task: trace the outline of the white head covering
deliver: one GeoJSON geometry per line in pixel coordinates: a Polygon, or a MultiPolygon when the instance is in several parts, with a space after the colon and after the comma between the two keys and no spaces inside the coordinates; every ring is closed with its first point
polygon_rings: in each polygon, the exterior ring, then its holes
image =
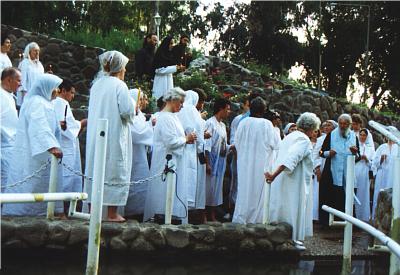
{"type": "Polygon", "coordinates": [[[191,90],[185,91],[186,95],[185,100],[183,104],[183,108],[179,111],[178,116],[178,117],[181,122],[184,129],[186,133],[189,128],[191,130],[187,132],[193,132],[194,129],[196,133],[200,133],[197,135],[201,135],[202,131],[202,125],[203,125],[200,113],[199,112],[196,108],[196,107],[198,100],[198,94],[191,90]]]}
{"type": "Polygon", "coordinates": [[[187,90],[186,93],[185,100],[183,104],[184,107],[188,106],[192,106],[196,107],[197,103],[198,103],[199,97],[197,93],[191,90],[187,90]]]}
{"type": "Polygon", "coordinates": [[[284,132],[284,135],[288,135],[289,131],[289,130],[293,125],[297,125],[294,123],[290,123],[286,124],[286,125],[283,132],[284,132]]]}
{"type": "Polygon", "coordinates": [[[43,75],[39,75],[33,84],[32,88],[27,95],[27,99],[33,96],[38,95],[48,100],[49,101],[51,101],[51,97],[53,90],[59,86],[62,82],[62,79],[55,75],[51,74],[41,74],[43,75]]]}
{"type": "MultiPolygon", "coordinates": [[[[32,42],[27,45],[26,46],[24,50],[24,58],[31,60],[30,54],[29,54],[32,49],[37,49],[41,50],[40,49],[39,45],[35,42],[32,42]]],[[[34,61],[33,59],[32,61],[34,61]]]]}
{"type": "Polygon", "coordinates": [[[120,52],[116,51],[112,51],[105,57],[107,61],[105,62],[109,63],[110,67],[110,72],[108,73],[116,73],[121,71],[126,65],[129,61],[129,59],[124,55],[120,52]]]}

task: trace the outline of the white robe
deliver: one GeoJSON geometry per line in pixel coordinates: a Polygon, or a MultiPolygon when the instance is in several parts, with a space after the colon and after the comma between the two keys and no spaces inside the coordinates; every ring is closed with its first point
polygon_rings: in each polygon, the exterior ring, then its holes
{"type": "Polygon", "coordinates": [[[0,76],[2,72],[5,68],[12,67],[12,63],[10,59],[6,53],[4,53],[0,52],[0,76]]]}
{"type": "MultiPolygon", "coordinates": [[[[81,163],[80,148],[78,136],[81,128],[81,124],[80,121],[76,120],[71,110],[69,102],[62,98],[58,97],[52,101],[54,106],[58,122],[66,120],[67,126],[66,130],[61,130],[61,146],[63,154],[62,162],[74,170],[82,173],[81,163]],[[65,116],[65,110],[67,108],[66,118],[65,116]]],[[[63,192],[82,192],[82,178],[74,173],[70,171],[63,166],[63,192]]]]}
{"type": "MultiPolygon", "coordinates": [[[[0,134],[1,142],[0,150],[1,156],[1,182],[0,186],[7,185],[7,177],[9,169],[9,164],[15,140],[16,130],[17,125],[18,121],[18,116],[15,103],[13,94],[6,91],[0,86],[0,126],[1,136],[0,134]]],[[[3,191],[3,187],[1,190],[3,191]]]]}
{"type": "Polygon", "coordinates": [[[20,106],[22,105],[24,96],[22,91],[29,92],[31,89],[33,84],[39,75],[43,74],[44,72],[44,68],[42,64],[39,60],[35,61],[33,61],[28,58],[24,58],[19,64],[18,68],[21,72],[22,76],[21,81],[21,87],[18,89],[17,94],[17,105],[20,106]]]}
{"type": "Polygon", "coordinates": [[[373,158],[375,153],[373,147],[368,145],[364,143],[364,144],[360,142],[360,155],[366,155],[369,161],[362,160],[358,161],[355,165],[355,188],[357,188],[357,198],[360,200],[361,204],[355,203],[355,213],[357,218],[368,222],[370,218],[370,187],[369,172],[371,168],[373,158]]]}
{"type": "Polygon", "coordinates": [[[237,164],[238,172],[238,193],[232,222],[244,224],[251,223],[262,223],[264,202],[264,197],[265,179],[264,173],[272,171],[271,162],[273,155],[273,150],[277,149],[279,145],[279,140],[274,132],[274,128],[271,122],[263,118],[258,118],[250,117],[240,123],[235,136],[237,154],[238,160],[237,164]]]}
{"type": "Polygon", "coordinates": [[[308,137],[303,133],[299,131],[295,131],[284,138],[279,147],[279,152],[275,167],[282,165],[286,167],[275,179],[271,184],[270,217],[270,221],[282,222],[286,222],[292,225],[293,229],[292,236],[293,240],[303,240],[307,236],[312,236],[312,232],[309,232],[309,224],[312,223],[312,215],[306,215],[311,212],[307,208],[309,196],[313,167],[312,156],[312,146],[308,137]]]}
{"type": "MultiPolygon", "coordinates": [[[[133,122],[130,126],[132,137],[132,162],[131,181],[138,181],[150,177],[150,170],[147,158],[147,153],[146,146],[151,146],[153,143],[153,128],[151,124],[147,123],[144,115],[139,109],[137,116],[136,115],[133,122]]],[[[134,215],[143,214],[145,205],[146,195],[149,183],[149,182],[139,184],[130,185],[128,199],[125,208],[125,215],[134,215]]]]}
{"type": "Polygon", "coordinates": [[[155,70],[155,74],[152,91],[155,98],[158,99],[162,96],[164,96],[166,92],[174,86],[173,83],[173,75],[177,70],[176,66],[174,65],[172,66],[171,66],[159,68],[155,70]]]}
{"type": "MultiPolygon", "coordinates": [[[[195,209],[205,209],[206,193],[206,165],[200,163],[198,159],[197,162],[197,185],[196,192],[195,205],[195,209]]],[[[199,151],[205,154],[205,140],[203,140],[203,143],[199,143],[200,148],[202,149],[199,151]]],[[[205,130],[206,124],[205,120],[201,119],[202,124],[201,128],[205,130]]]]}
{"type": "MultiPolygon", "coordinates": [[[[125,206],[128,196],[132,162],[132,145],[131,134],[129,124],[133,120],[135,112],[135,102],[131,97],[125,83],[117,78],[110,76],[104,76],[96,81],[91,89],[90,95],[88,115],[87,140],[86,153],[86,168],[85,175],[89,177],[93,177],[93,173],[95,154],[95,149],[96,131],[98,119],[108,119],[108,136],[106,152],[106,160],[105,181],[103,203],[106,206],[125,206]]],[[[84,189],[89,196],[88,200],[89,204],[91,200],[92,182],[85,180],[84,189]]]]}
{"type": "MultiPolygon", "coordinates": [[[[231,167],[231,178],[230,187],[229,200],[231,204],[235,204],[236,203],[238,183],[237,166],[237,154],[233,154],[232,156],[231,167]]],[[[241,120],[244,114],[240,114],[235,117],[232,122],[230,128],[230,144],[235,144],[235,134],[241,120]]]]}
{"type": "Polygon", "coordinates": [[[211,134],[211,138],[206,141],[206,150],[208,153],[211,169],[211,175],[209,174],[206,175],[206,206],[217,206],[223,204],[223,197],[222,192],[223,186],[223,182],[226,166],[226,157],[230,147],[227,143],[227,138],[226,125],[221,121],[219,123],[215,117],[215,115],[206,121],[206,130],[211,134]]]}
{"type": "MultiPolygon", "coordinates": [[[[183,223],[188,223],[188,212],[187,193],[188,187],[186,179],[184,166],[185,162],[185,156],[184,152],[186,143],[186,139],[183,128],[176,114],[169,112],[163,111],[159,113],[157,122],[155,126],[153,145],[153,150],[150,173],[152,176],[163,171],[166,164],[166,155],[171,154],[176,167],[176,188],[173,205],[172,215],[181,219],[183,223]]],[[[157,177],[149,183],[146,199],[144,215],[144,222],[150,219],[156,214],[165,214],[166,190],[166,182],[163,182],[161,177],[157,177]]]]}
{"type": "MultiPolygon", "coordinates": [[[[51,102],[40,96],[33,96],[22,106],[18,123],[15,143],[10,162],[10,168],[8,178],[8,184],[12,184],[25,178],[37,170],[50,159],[50,154],[47,150],[55,147],[60,148],[61,130],[57,120],[53,105],[51,102]]],[[[50,165],[37,177],[30,178],[26,183],[10,188],[6,188],[6,193],[44,193],[48,192],[50,169],[50,165]]],[[[31,216],[40,215],[46,215],[47,203],[3,204],[3,215],[31,216]]],[[[62,172],[61,165],[59,165],[58,175],[57,192],[62,192],[62,172]]],[[[56,203],[55,213],[59,213],[63,212],[63,207],[61,202],[56,203]]]]}
{"type": "MultiPolygon", "coordinates": [[[[321,173],[322,173],[326,159],[320,157],[319,152],[325,139],[326,135],[324,133],[323,135],[317,138],[317,142],[315,144],[313,148],[313,166],[314,172],[317,167],[321,167],[320,168],[321,173]]],[[[313,186],[312,185],[313,193],[313,220],[319,220],[319,183],[316,175],[314,173],[313,186]]]]}
{"type": "Polygon", "coordinates": [[[373,170],[376,175],[375,180],[375,185],[373,198],[373,202],[372,217],[375,218],[375,211],[377,204],[378,195],[381,189],[391,188],[393,185],[393,162],[398,153],[398,145],[394,143],[390,149],[388,143],[386,143],[379,146],[375,154],[373,162],[373,170]],[[381,164],[380,161],[382,155],[387,155],[387,159],[381,164]]]}

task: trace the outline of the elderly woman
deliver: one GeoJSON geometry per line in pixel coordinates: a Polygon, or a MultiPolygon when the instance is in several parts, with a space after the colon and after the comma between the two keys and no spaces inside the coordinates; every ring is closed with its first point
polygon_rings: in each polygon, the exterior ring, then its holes
{"type": "MultiPolygon", "coordinates": [[[[61,136],[61,131],[51,99],[56,96],[56,88],[61,84],[62,79],[54,75],[46,75],[38,76],[30,91],[20,112],[19,120],[17,126],[17,130],[13,153],[10,162],[10,168],[8,178],[8,185],[22,180],[36,171],[47,163],[51,153],[58,158],[62,158],[62,153],[60,144],[61,136]]],[[[13,187],[6,188],[6,193],[41,193],[48,192],[50,166],[48,166],[35,177],[31,178],[24,183],[13,187]]],[[[25,204],[4,204],[3,209],[3,215],[33,216],[46,214],[46,203],[27,203],[25,204]]],[[[58,192],[62,192],[62,170],[59,168],[58,185],[58,192]]],[[[56,203],[56,213],[62,213],[63,209],[62,204],[56,203]]]]}
{"type": "Polygon", "coordinates": [[[357,218],[367,222],[370,220],[370,187],[369,172],[371,168],[375,152],[374,148],[367,143],[367,139],[370,134],[367,129],[363,128],[364,129],[359,130],[359,140],[360,152],[361,160],[355,164],[355,188],[357,188],[357,196],[361,203],[361,205],[355,203],[355,211],[357,218]]]}
{"type": "MultiPolygon", "coordinates": [[[[135,112],[135,103],[129,93],[128,87],[123,80],[125,75],[125,67],[128,62],[128,58],[118,51],[113,51],[110,55],[106,64],[104,67],[105,75],[95,81],[90,91],[91,96],[89,101],[86,154],[86,175],[92,177],[93,173],[95,150],[95,144],[97,124],[99,119],[108,119],[108,134],[106,164],[104,194],[103,204],[108,207],[108,221],[122,222],[126,220],[117,213],[117,206],[125,206],[128,197],[132,160],[132,145],[131,134],[129,125],[133,120],[135,112]]],[[[89,195],[89,204],[91,200],[91,190],[92,182],[85,180],[85,190],[89,195]]]]}
{"type": "MultiPolygon", "coordinates": [[[[168,91],[164,98],[166,105],[163,110],[159,113],[156,125],[154,131],[153,150],[150,175],[155,175],[163,171],[166,164],[166,158],[167,154],[171,154],[176,167],[177,180],[176,187],[176,193],[174,197],[173,210],[172,214],[174,218],[179,219],[184,223],[188,223],[188,204],[187,195],[188,189],[187,180],[185,172],[185,154],[186,144],[193,144],[197,139],[196,134],[192,132],[185,135],[184,129],[176,114],[181,108],[185,98],[185,92],[181,89],[177,87],[168,91]]],[[[163,215],[165,212],[166,188],[166,184],[162,182],[161,177],[156,177],[150,184],[147,193],[144,215],[144,222],[154,217],[155,213],[163,215]]]]}
{"type": "Polygon", "coordinates": [[[320,120],[315,114],[306,112],[301,115],[296,123],[298,130],[285,137],[280,145],[276,165],[276,170],[271,174],[267,172],[266,177],[268,183],[272,183],[271,190],[270,213],[270,220],[278,222],[286,222],[292,225],[293,229],[292,234],[292,239],[296,241],[296,248],[303,250],[305,249],[302,243],[305,237],[312,235],[312,218],[312,212],[308,208],[312,207],[312,197],[311,186],[313,169],[312,152],[312,145],[310,139],[320,126],[320,120]]]}
{"type": "Polygon", "coordinates": [[[35,80],[38,76],[44,73],[44,68],[42,64],[39,59],[40,48],[36,42],[31,42],[25,47],[24,54],[24,59],[20,63],[18,67],[22,74],[22,84],[21,88],[17,91],[17,105],[20,106],[22,105],[25,94],[30,91],[35,80]]]}

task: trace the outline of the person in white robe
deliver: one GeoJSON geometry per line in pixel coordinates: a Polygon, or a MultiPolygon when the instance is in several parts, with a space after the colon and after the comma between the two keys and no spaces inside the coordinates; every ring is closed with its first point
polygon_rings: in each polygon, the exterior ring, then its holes
{"type": "Polygon", "coordinates": [[[380,145],[376,151],[373,161],[373,166],[372,170],[374,171],[375,177],[375,184],[373,197],[373,201],[372,218],[375,218],[378,197],[380,190],[393,187],[393,164],[394,160],[398,155],[398,151],[399,149],[397,144],[390,140],[388,142],[380,145]]]}
{"type": "MultiPolygon", "coordinates": [[[[75,88],[70,80],[64,79],[59,88],[59,92],[56,98],[52,102],[59,122],[61,126],[61,148],[63,152],[63,156],[62,163],[78,173],[82,173],[81,162],[79,139],[78,136],[82,129],[86,127],[86,118],[80,121],[75,119],[69,103],[74,99],[75,93],[75,88]]],[[[82,192],[83,186],[82,177],[63,166],[63,192],[82,192]]],[[[64,210],[66,214],[68,211],[69,203],[64,201],[64,210]]]]}
{"type": "Polygon", "coordinates": [[[291,133],[292,132],[297,130],[297,127],[295,123],[287,123],[287,124],[284,129],[283,131],[284,135],[285,136],[291,133]]]}
{"type": "MultiPolygon", "coordinates": [[[[131,89],[130,93],[132,97],[137,103],[137,114],[130,125],[130,129],[132,137],[132,159],[131,182],[145,179],[150,176],[150,169],[147,157],[147,146],[152,146],[153,142],[153,127],[147,122],[145,117],[141,110],[143,107],[144,93],[136,89],[131,89]]],[[[143,215],[144,211],[147,190],[149,182],[138,184],[132,184],[129,189],[128,197],[124,212],[125,216],[143,215]]]]}
{"type": "MultiPolygon", "coordinates": [[[[9,163],[15,141],[16,129],[18,121],[18,116],[14,96],[15,92],[21,84],[21,73],[16,68],[10,67],[3,70],[1,75],[0,98],[0,131],[1,145],[0,149],[1,157],[1,179],[0,186],[7,185],[7,177],[9,169],[9,163]]],[[[3,193],[3,188],[0,189],[3,193]]]]}
{"type": "MultiPolygon", "coordinates": [[[[128,58],[118,51],[113,51],[110,55],[106,65],[104,67],[107,74],[95,81],[90,91],[91,96],[89,101],[88,116],[85,175],[89,177],[93,177],[96,131],[99,119],[108,119],[108,132],[105,179],[103,205],[108,207],[107,219],[110,221],[121,222],[126,221],[117,211],[118,206],[125,206],[127,201],[129,191],[132,161],[132,146],[131,133],[129,125],[133,121],[135,113],[135,102],[129,94],[128,88],[123,80],[125,75],[125,67],[129,60],[128,58]]],[[[91,203],[92,187],[92,182],[85,179],[84,186],[84,191],[89,194],[88,203],[91,203]]]]}
{"type": "Polygon", "coordinates": [[[177,65],[172,53],[172,49],[174,45],[174,40],[171,36],[167,36],[167,37],[163,39],[155,54],[153,62],[154,74],[155,74],[154,79],[152,91],[154,98],[158,99],[166,94],[170,89],[174,87],[173,80],[173,73],[178,71],[182,71],[186,68],[182,65],[177,65]]]}
{"type": "MultiPolygon", "coordinates": [[[[56,93],[56,89],[62,81],[59,77],[49,74],[43,74],[36,79],[24,104],[21,109],[17,127],[15,142],[9,166],[8,185],[21,181],[35,172],[49,161],[51,154],[58,158],[62,158],[62,154],[60,142],[61,138],[61,131],[51,99],[56,93]]],[[[16,186],[6,188],[5,193],[47,193],[49,188],[50,164],[46,168],[35,177],[30,178],[25,182],[16,186]]],[[[9,204],[3,204],[3,215],[28,216],[33,216],[46,215],[47,203],[43,202],[37,203],[9,204]]],[[[58,165],[58,173],[57,192],[62,192],[62,172],[61,165],[58,165]]],[[[56,202],[55,213],[63,213],[63,207],[61,202],[56,202]]]]}
{"type": "MultiPolygon", "coordinates": [[[[184,129],[176,113],[180,111],[185,97],[185,92],[181,89],[176,87],[171,89],[163,96],[166,104],[163,110],[159,113],[154,132],[153,149],[150,174],[153,176],[163,171],[167,163],[166,156],[170,154],[175,165],[176,181],[176,187],[173,199],[172,216],[172,220],[179,220],[183,223],[188,224],[188,203],[187,194],[189,189],[186,174],[185,148],[187,144],[192,144],[196,141],[197,137],[194,132],[185,135],[184,129]]],[[[144,222],[156,217],[154,215],[165,215],[165,209],[167,185],[160,176],[152,180],[149,184],[146,199],[144,215],[144,222]]]]}
{"type": "Polygon", "coordinates": [[[238,193],[232,222],[244,224],[251,223],[262,223],[264,206],[264,196],[265,180],[264,173],[272,171],[271,161],[273,150],[279,146],[279,140],[275,134],[274,128],[271,122],[263,118],[266,106],[265,102],[260,96],[252,100],[250,107],[250,116],[241,122],[235,134],[235,147],[237,152],[238,184],[238,193]]]}
{"type": "MultiPolygon", "coordinates": [[[[352,117],[352,123],[351,127],[353,131],[359,139],[359,133],[363,126],[363,122],[362,118],[360,114],[352,114],[351,119],[352,117]]],[[[365,143],[368,146],[372,147],[373,150],[375,150],[375,145],[373,139],[373,137],[369,130],[367,128],[367,130],[369,133],[367,137],[367,139],[365,143]]]]}
{"type": "Polygon", "coordinates": [[[39,59],[40,48],[36,42],[31,42],[25,47],[24,52],[24,56],[23,60],[19,63],[18,67],[22,74],[22,84],[21,88],[17,92],[17,106],[22,106],[23,100],[27,92],[30,92],[33,84],[38,76],[44,73],[44,68],[42,64],[39,59]]]}
{"type": "Polygon", "coordinates": [[[360,149],[361,160],[355,164],[355,188],[357,188],[357,192],[356,194],[361,204],[355,203],[355,213],[357,218],[364,221],[369,222],[370,218],[370,186],[369,171],[371,170],[372,162],[373,161],[375,152],[373,147],[366,144],[367,136],[370,134],[368,130],[364,128],[359,131],[359,135],[360,149]]]}
{"type": "Polygon", "coordinates": [[[312,147],[310,139],[315,131],[319,128],[320,120],[315,114],[306,112],[301,115],[296,123],[298,130],[285,137],[281,143],[275,169],[273,173],[266,173],[267,182],[271,183],[270,220],[278,222],[286,222],[293,226],[292,239],[295,240],[295,244],[298,249],[304,250],[305,248],[302,242],[306,236],[312,236],[312,232],[306,232],[307,224],[312,223],[312,215],[307,215],[307,201],[309,198],[309,186],[312,182],[311,178],[313,170],[312,153],[312,147]]]}
{"type": "Polygon", "coordinates": [[[206,121],[206,130],[212,137],[206,141],[206,199],[207,213],[212,221],[216,221],[216,207],[223,204],[223,183],[226,166],[226,158],[229,151],[234,149],[234,144],[228,145],[227,134],[226,127],[223,120],[228,118],[230,111],[230,103],[227,99],[219,98],[214,103],[214,115],[206,121]]]}
{"type": "Polygon", "coordinates": [[[11,42],[7,35],[3,35],[2,33],[1,40],[0,61],[0,74],[1,76],[1,72],[6,68],[12,67],[12,63],[8,55],[8,52],[10,52],[11,46],[11,42]]]}

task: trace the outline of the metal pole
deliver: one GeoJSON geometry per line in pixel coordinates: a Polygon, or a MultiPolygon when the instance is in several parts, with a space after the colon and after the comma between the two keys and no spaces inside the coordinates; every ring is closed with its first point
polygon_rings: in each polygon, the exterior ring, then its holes
{"type": "Polygon", "coordinates": [[[86,200],[88,196],[86,193],[68,192],[70,193],[6,193],[0,194],[0,203],[22,203],[43,202],[67,201],[86,200]]]}
{"type": "Polygon", "coordinates": [[[269,212],[270,194],[270,188],[271,188],[270,184],[265,182],[264,185],[264,206],[263,220],[263,224],[267,224],[270,222],[269,219],[269,212]]]}
{"type": "Polygon", "coordinates": [[[368,9],[367,28],[366,48],[365,55],[364,74],[365,79],[364,90],[364,104],[366,101],[368,96],[367,95],[367,86],[368,72],[367,70],[369,58],[369,44],[370,26],[370,7],[371,6],[367,5],[368,9]]]}
{"type": "Polygon", "coordinates": [[[103,194],[104,188],[105,168],[106,154],[108,130],[108,119],[99,119],[98,122],[96,134],[96,138],[94,162],[93,177],[91,208],[88,246],[88,250],[86,270],[86,275],[95,275],[98,271],[101,229],[101,223],[103,203],[103,194]]]}
{"type": "MultiPolygon", "coordinates": [[[[400,147],[398,146],[398,156],[395,158],[393,171],[394,171],[393,179],[393,183],[392,202],[393,212],[391,230],[391,236],[393,240],[399,243],[400,241],[400,197],[399,199],[400,193],[400,147]]],[[[390,274],[400,274],[400,263],[398,258],[392,253],[390,259],[390,274]]]]}
{"type": "MultiPolygon", "coordinates": [[[[346,214],[353,217],[354,191],[355,169],[355,157],[356,156],[352,155],[347,157],[347,163],[346,184],[346,188],[345,201],[346,199],[345,210],[346,214]]],[[[352,239],[352,225],[349,221],[345,224],[344,235],[343,260],[343,271],[350,273],[351,271],[351,261],[352,239]]]]}
{"type": "MultiPolygon", "coordinates": [[[[175,190],[176,176],[174,172],[168,171],[166,177],[167,190],[166,194],[165,215],[165,224],[171,224],[172,214],[174,199],[175,190]]],[[[172,169],[175,167],[173,159],[170,159],[169,162],[168,169],[172,169]]]]}
{"type": "MultiPolygon", "coordinates": [[[[319,56],[318,73],[318,92],[322,91],[321,90],[321,68],[322,64],[321,47],[321,40],[322,32],[320,28],[319,30],[319,39],[318,52],[319,56]]],[[[321,4],[321,0],[319,2],[319,26],[321,26],[321,11],[322,9],[321,4]]]]}
{"type": "MultiPolygon", "coordinates": [[[[58,175],[57,176],[58,170],[58,160],[52,153],[51,155],[51,161],[50,174],[49,187],[48,192],[51,193],[55,193],[57,189],[57,185],[58,175]]],[[[47,219],[51,219],[54,218],[55,202],[49,202],[47,205],[47,219]]]]}

